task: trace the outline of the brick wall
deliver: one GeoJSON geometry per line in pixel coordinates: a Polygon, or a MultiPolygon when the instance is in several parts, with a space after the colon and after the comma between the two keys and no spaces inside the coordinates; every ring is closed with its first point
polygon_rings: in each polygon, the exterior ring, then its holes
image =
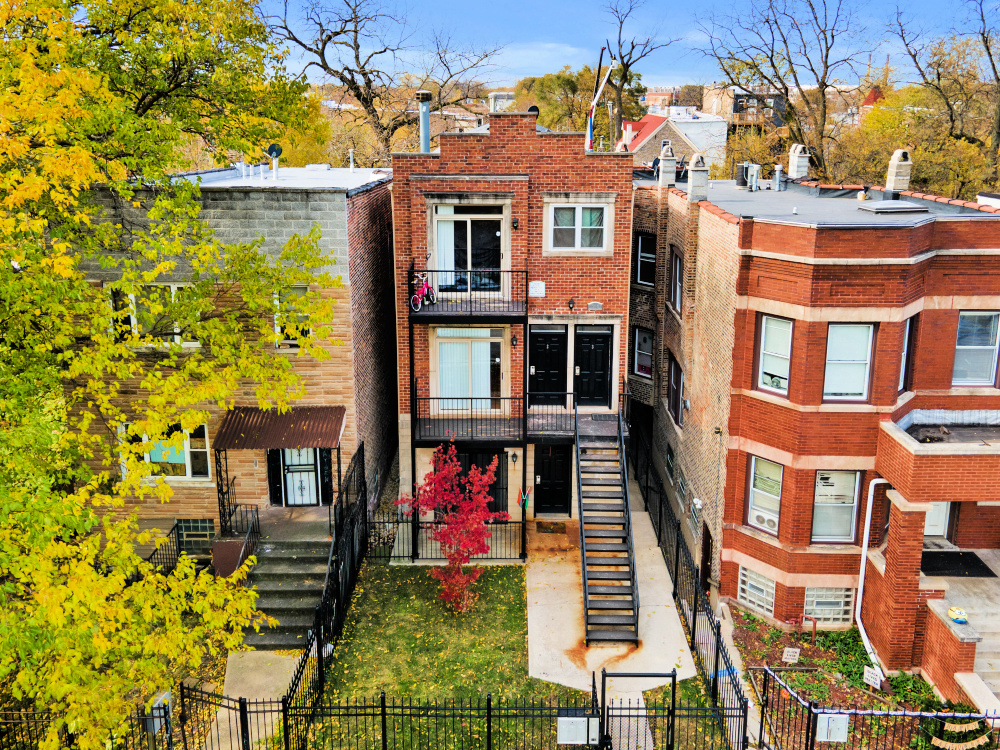
{"type": "Polygon", "coordinates": [[[954,678],[955,673],[974,672],[976,642],[961,642],[945,622],[925,605],[926,631],[926,643],[921,664],[922,671],[948,701],[971,703],[954,678]]]}

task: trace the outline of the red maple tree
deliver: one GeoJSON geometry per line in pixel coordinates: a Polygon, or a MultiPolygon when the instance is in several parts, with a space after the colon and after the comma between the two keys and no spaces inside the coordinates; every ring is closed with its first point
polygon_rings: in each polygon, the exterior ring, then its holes
{"type": "Polygon", "coordinates": [[[433,512],[436,522],[429,531],[429,537],[440,545],[447,562],[446,566],[432,568],[429,573],[441,586],[440,599],[459,612],[465,612],[474,604],[478,596],[471,588],[483,571],[479,567],[465,568],[473,556],[487,553],[490,549],[488,541],[491,533],[488,523],[494,521],[505,521],[509,519],[507,512],[492,512],[487,508],[490,501],[489,488],[493,484],[498,461],[497,456],[484,471],[473,464],[464,476],[454,442],[437,446],[432,459],[432,469],[417,488],[416,497],[402,496],[396,503],[405,507],[407,516],[433,512]]]}

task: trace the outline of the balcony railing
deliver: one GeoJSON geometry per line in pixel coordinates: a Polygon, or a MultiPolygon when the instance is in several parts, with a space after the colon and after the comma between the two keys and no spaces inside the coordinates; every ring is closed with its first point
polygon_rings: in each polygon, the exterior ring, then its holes
{"type": "Polygon", "coordinates": [[[457,441],[491,441],[504,440],[519,441],[525,438],[524,401],[523,397],[437,398],[417,397],[416,402],[416,418],[414,422],[414,437],[418,440],[438,440],[447,441],[453,437],[457,441]]]}
{"type": "Polygon", "coordinates": [[[495,269],[457,270],[416,270],[411,268],[409,272],[407,297],[412,315],[423,318],[445,317],[451,315],[500,316],[524,316],[527,311],[527,272],[495,269]]]}
{"type": "Polygon", "coordinates": [[[575,394],[571,392],[555,392],[535,393],[529,392],[528,397],[527,433],[532,434],[545,434],[549,433],[572,434],[575,428],[575,394]]]}

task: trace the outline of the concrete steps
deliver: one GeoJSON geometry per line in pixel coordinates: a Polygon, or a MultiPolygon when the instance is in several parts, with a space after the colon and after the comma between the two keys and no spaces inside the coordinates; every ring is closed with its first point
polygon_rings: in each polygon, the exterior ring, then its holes
{"type": "Polygon", "coordinates": [[[286,541],[261,544],[257,552],[258,562],[251,575],[250,586],[258,592],[257,609],[277,620],[276,624],[261,628],[259,634],[247,629],[244,643],[259,650],[281,650],[301,647],[314,623],[315,610],[321,600],[329,556],[329,542],[286,541]]]}

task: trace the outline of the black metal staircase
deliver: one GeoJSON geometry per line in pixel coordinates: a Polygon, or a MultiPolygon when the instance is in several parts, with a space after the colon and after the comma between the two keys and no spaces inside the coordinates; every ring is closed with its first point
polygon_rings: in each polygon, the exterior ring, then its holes
{"type": "Polygon", "coordinates": [[[590,419],[591,415],[577,415],[575,424],[577,485],[586,641],[614,641],[637,642],[639,603],[632,538],[624,423],[620,412],[617,416],[617,434],[602,434],[598,431],[581,430],[581,421],[590,419]]]}

